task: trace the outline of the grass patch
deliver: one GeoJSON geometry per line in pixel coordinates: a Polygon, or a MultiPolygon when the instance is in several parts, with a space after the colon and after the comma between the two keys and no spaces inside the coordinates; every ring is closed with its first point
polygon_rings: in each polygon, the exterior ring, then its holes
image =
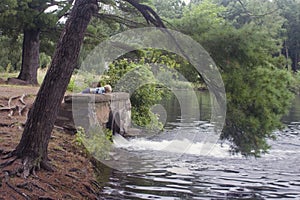
{"type": "MultiPolygon", "coordinates": [[[[19,74],[19,72],[0,72],[0,76],[3,80],[7,80],[9,78],[17,78],[19,74]]],[[[37,74],[38,85],[39,84],[41,84],[42,83],[47,72],[47,71],[46,67],[45,69],[38,69],[37,74]]]]}
{"type": "Polygon", "coordinates": [[[46,68],[43,69],[39,68],[37,74],[37,76],[38,84],[41,85],[44,79],[48,69],[46,68]]]}
{"type": "Polygon", "coordinates": [[[0,76],[3,80],[7,80],[9,78],[13,78],[17,77],[19,73],[17,72],[12,73],[4,72],[0,72],[0,76]]]}

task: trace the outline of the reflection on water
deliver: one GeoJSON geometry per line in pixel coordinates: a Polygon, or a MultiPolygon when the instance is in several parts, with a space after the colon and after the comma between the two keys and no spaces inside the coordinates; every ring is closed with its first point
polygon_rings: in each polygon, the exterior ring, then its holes
{"type": "MultiPolygon", "coordinates": [[[[290,114],[283,120],[289,124],[286,129],[277,132],[278,141],[270,141],[272,148],[270,154],[264,155],[258,159],[250,158],[246,159],[239,156],[232,157],[228,153],[228,146],[219,144],[215,146],[209,143],[204,143],[188,137],[194,133],[209,131],[211,126],[208,122],[210,110],[209,105],[209,95],[206,93],[198,96],[200,103],[200,117],[193,108],[189,108],[190,116],[182,116],[175,97],[171,102],[162,104],[167,114],[166,125],[167,129],[157,137],[149,139],[141,138],[126,140],[120,136],[115,137],[115,145],[117,149],[121,149],[144,158],[145,163],[150,161],[151,165],[145,165],[144,173],[127,173],[111,169],[103,166],[104,173],[100,174],[101,180],[98,181],[104,186],[99,199],[198,199],[300,199],[300,121],[300,99],[298,98],[290,114]],[[211,148],[210,154],[203,154],[202,148],[206,149],[205,144],[211,148]]],[[[187,105],[193,107],[195,102],[187,100],[187,105]]],[[[182,96],[188,98],[186,90],[182,96]]]]}
{"type": "Polygon", "coordinates": [[[286,124],[290,124],[294,122],[300,122],[300,96],[296,96],[296,97],[292,104],[289,112],[287,116],[284,117],[282,121],[286,124]]]}
{"type": "Polygon", "coordinates": [[[166,121],[165,128],[174,128],[182,126],[179,123],[183,122],[184,123],[199,121],[209,121],[211,116],[211,109],[210,96],[208,92],[197,92],[186,90],[176,91],[176,95],[171,95],[170,99],[166,99],[161,102],[161,106],[165,109],[162,110],[160,106],[156,108],[152,109],[153,112],[158,114],[161,116],[165,116],[164,111],[167,111],[166,120],[161,121],[166,121]]]}

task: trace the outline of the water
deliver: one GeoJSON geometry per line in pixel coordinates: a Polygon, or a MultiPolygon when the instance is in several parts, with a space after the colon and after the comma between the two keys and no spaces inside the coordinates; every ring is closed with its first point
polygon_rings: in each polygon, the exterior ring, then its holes
{"type": "MultiPolygon", "coordinates": [[[[300,98],[297,98],[290,114],[282,120],[289,126],[282,131],[277,131],[278,141],[269,141],[272,146],[270,153],[259,158],[244,158],[240,156],[232,156],[228,153],[229,145],[213,144],[195,139],[195,133],[210,132],[212,127],[208,122],[210,110],[209,105],[209,95],[205,93],[198,96],[201,109],[200,117],[196,118],[197,112],[193,113],[195,102],[189,102],[187,97],[187,104],[191,106],[190,116],[183,116],[180,112],[180,107],[174,98],[168,105],[164,105],[165,111],[161,106],[155,107],[165,116],[166,128],[164,132],[148,138],[138,138],[127,140],[118,135],[114,139],[116,149],[138,158],[145,165],[138,165],[142,172],[125,172],[104,166],[98,182],[103,186],[99,199],[219,199],[300,199],[300,104],[300,98]],[[209,153],[204,150],[209,148],[209,153]]],[[[182,96],[188,96],[184,91],[182,96]]],[[[132,167],[129,162],[128,168],[132,167]]]]}

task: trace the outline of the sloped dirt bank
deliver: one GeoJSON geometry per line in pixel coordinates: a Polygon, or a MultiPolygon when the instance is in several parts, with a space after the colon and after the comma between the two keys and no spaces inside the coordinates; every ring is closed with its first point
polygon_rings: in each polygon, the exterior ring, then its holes
{"type": "MultiPolygon", "coordinates": [[[[81,148],[76,145],[75,136],[67,134],[57,128],[53,131],[49,147],[49,157],[55,170],[54,172],[50,172],[42,170],[37,172],[35,176],[33,175],[27,178],[23,178],[21,173],[10,177],[11,172],[16,169],[22,164],[16,162],[9,166],[4,168],[0,168],[0,199],[78,199],[97,199],[100,188],[95,179],[93,166],[89,159],[81,148]]],[[[6,162],[5,158],[6,154],[15,148],[21,137],[24,124],[26,120],[26,113],[33,101],[38,90],[38,87],[0,85],[0,163],[6,162]]]]}

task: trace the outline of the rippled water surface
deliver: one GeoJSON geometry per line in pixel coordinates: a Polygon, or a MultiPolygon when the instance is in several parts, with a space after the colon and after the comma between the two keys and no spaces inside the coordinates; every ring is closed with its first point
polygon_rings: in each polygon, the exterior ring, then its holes
{"type": "MultiPolygon", "coordinates": [[[[208,97],[202,94],[202,113],[199,121],[187,117],[183,117],[175,110],[170,117],[168,107],[173,108],[169,105],[164,105],[167,109],[168,117],[166,124],[166,131],[150,138],[138,138],[127,140],[119,136],[114,137],[116,149],[127,152],[131,155],[142,158],[138,161],[146,163],[140,167],[142,168],[141,172],[124,172],[107,167],[103,169],[99,183],[104,187],[99,198],[104,199],[222,199],[300,199],[300,122],[300,106],[295,106],[289,116],[283,119],[288,126],[282,131],[277,131],[278,139],[275,141],[270,141],[272,148],[269,154],[265,155],[258,159],[252,158],[247,159],[240,156],[230,156],[228,153],[228,145],[224,144],[219,144],[215,145],[195,140],[195,134],[210,131],[211,125],[205,119],[209,112],[207,101],[208,97]],[[210,149],[209,154],[202,149],[210,149]]],[[[174,106],[177,103],[171,102],[174,106]]]]}

